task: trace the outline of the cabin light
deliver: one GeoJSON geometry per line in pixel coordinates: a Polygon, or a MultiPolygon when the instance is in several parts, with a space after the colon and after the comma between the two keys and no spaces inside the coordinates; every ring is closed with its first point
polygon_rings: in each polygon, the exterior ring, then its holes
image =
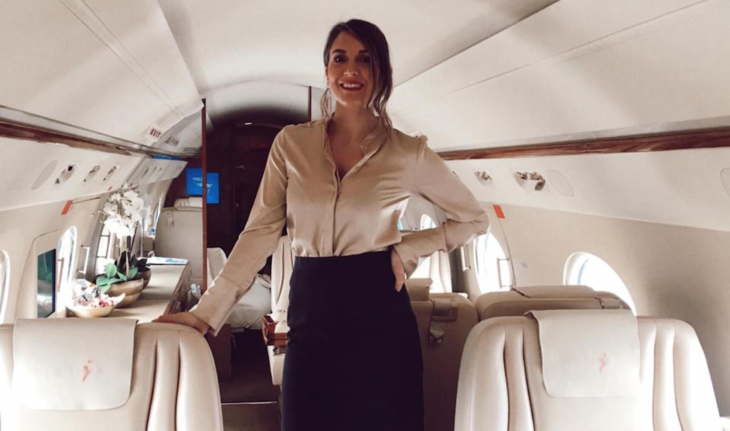
{"type": "Polygon", "coordinates": [[[524,181],[536,181],[534,188],[535,191],[542,191],[546,183],[545,178],[540,174],[536,172],[515,172],[515,175],[519,178],[524,181]]]}
{"type": "Polygon", "coordinates": [[[252,125],[252,122],[245,122],[244,125],[249,126],[247,125],[252,125]]]}
{"type": "Polygon", "coordinates": [[[478,171],[474,173],[476,174],[475,175],[480,182],[484,182],[491,181],[492,179],[492,177],[485,171],[478,171]]]}

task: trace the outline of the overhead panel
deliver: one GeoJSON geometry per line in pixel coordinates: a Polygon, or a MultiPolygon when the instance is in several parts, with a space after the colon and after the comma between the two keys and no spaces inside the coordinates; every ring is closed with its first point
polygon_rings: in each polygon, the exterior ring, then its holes
{"type": "Polygon", "coordinates": [[[163,132],[202,107],[199,96],[159,6],[155,0],[133,0],[122,2],[110,0],[39,0],[31,2],[0,2],[0,39],[14,42],[0,44],[0,58],[4,59],[0,72],[0,104],[14,109],[141,144],[152,145],[163,132]]]}
{"type": "Polygon", "coordinates": [[[576,139],[598,132],[610,136],[606,131],[635,134],[671,130],[673,124],[706,124],[708,119],[730,118],[730,25],[730,4],[721,0],[619,0],[612,2],[596,0],[562,0],[397,88],[391,106],[395,126],[405,131],[426,134],[433,148],[475,148],[516,145],[523,141],[538,138],[543,142],[551,141],[545,138],[576,139]]]}
{"type": "Polygon", "coordinates": [[[481,202],[515,205],[656,223],[725,231],[730,231],[730,197],[726,191],[730,177],[730,148],[615,154],[589,154],[577,156],[560,156],[448,161],[449,165],[481,202]]]}

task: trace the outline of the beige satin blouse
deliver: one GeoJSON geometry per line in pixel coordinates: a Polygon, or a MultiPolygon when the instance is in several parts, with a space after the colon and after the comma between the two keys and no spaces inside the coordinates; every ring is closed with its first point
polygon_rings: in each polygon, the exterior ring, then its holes
{"type": "Polygon", "coordinates": [[[357,254],[384,249],[393,244],[401,259],[409,277],[416,268],[419,258],[431,255],[435,251],[450,251],[487,232],[488,217],[471,193],[452,172],[440,157],[428,147],[424,136],[414,138],[394,129],[390,131],[381,123],[366,137],[361,146],[364,156],[343,178],[339,177],[327,137],[325,120],[284,127],[274,140],[254,206],[244,230],[240,235],[224,267],[192,312],[207,323],[214,334],[222,327],[235,304],[253,283],[256,275],[276,248],[285,224],[292,244],[294,256],[337,256],[357,254]],[[448,220],[438,227],[402,236],[397,227],[398,221],[410,197],[419,194],[445,211],[448,220]]]}

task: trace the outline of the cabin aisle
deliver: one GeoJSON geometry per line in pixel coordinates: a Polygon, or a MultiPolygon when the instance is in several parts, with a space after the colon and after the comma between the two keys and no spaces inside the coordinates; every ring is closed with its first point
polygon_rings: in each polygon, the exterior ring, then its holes
{"type": "Polygon", "coordinates": [[[269,368],[267,351],[262,341],[260,331],[251,330],[241,333],[234,334],[236,346],[232,354],[232,380],[219,382],[223,412],[225,431],[280,431],[279,388],[272,384],[269,368]]]}

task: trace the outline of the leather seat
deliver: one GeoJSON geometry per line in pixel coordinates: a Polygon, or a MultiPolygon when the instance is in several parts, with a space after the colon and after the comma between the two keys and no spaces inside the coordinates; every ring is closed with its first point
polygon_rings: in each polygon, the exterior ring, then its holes
{"type": "Polygon", "coordinates": [[[536,430],[647,431],[652,430],[719,431],[722,427],[705,357],[695,332],[689,325],[678,320],[650,318],[635,318],[627,310],[538,311],[577,319],[550,338],[551,326],[532,317],[508,317],[492,318],[481,322],[472,330],[465,347],[460,372],[455,431],[531,431],[536,430]],[[624,313],[623,319],[634,319],[633,340],[618,333],[612,319],[616,313],[624,313]],[[604,379],[602,372],[616,372],[618,377],[604,379]],[[612,350],[606,355],[604,348],[612,350]]]}
{"type": "Polygon", "coordinates": [[[489,292],[479,296],[475,302],[475,307],[481,320],[495,317],[514,316],[520,316],[532,310],[575,309],[630,309],[628,305],[613,293],[596,291],[587,286],[575,285],[559,285],[555,286],[542,286],[516,287],[508,291],[489,292]]]}
{"type": "Polygon", "coordinates": [[[425,431],[441,431],[453,429],[459,370],[463,348],[469,333],[478,321],[477,313],[470,301],[457,293],[430,293],[431,279],[410,279],[405,282],[410,296],[412,308],[417,320],[421,342],[423,358],[423,368],[425,431]]]}
{"type": "Polygon", "coordinates": [[[210,352],[203,337],[192,329],[179,325],[147,323],[136,326],[133,319],[47,319],[19,320],[15,325],[0,325],[0,428],[5,431],[42,430],[96,431],[101,429],[115,431],[160,430],[223,430],[220,396],[216,372],[210,352]]]}
{"type": "MultiPolygon", "coordinates": [[[[294,256],[291,249],[291,243],[288,235],[284,235],[280,239],[276,250],[272,256],[271,291],[272,296],[271,303],[272,312],[271,317],[276,323],[276,333],[288,333],[287,314],[289,303],[289,294],[290,288],[289,283],[294,265],[294,256]]],[[[282,349],[271,346],[267,346],[268,350],[270,369],[272,377],[272,383],[275,385],[281,385],[284,361],[285,354],[282,349]]]]}
{"type": "Polygon", "coordinates": [[[193,206],[178,206],[180,207],[166,208],[162,209],[156,229],[156,234],[154,244],[156,256],[165,257],[183,258],[187,259],[191,270],[191,283],[203,285],[203,255],[202,208],[193,206]]]}

